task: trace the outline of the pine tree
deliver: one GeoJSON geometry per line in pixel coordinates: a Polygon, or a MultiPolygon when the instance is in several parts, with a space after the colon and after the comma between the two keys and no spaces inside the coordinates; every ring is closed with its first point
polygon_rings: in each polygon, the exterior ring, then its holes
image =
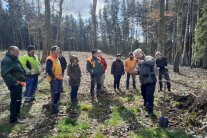
{"type": "Polygon", "coordinates": [[[201,64],[203,68],[207,69],[207,5],[206,3],[203,9],[203,17],[199,19],[196,25],[195,38],[195,46],[194,44],[195,51],[194,60],[194,64],[201,64]]]}

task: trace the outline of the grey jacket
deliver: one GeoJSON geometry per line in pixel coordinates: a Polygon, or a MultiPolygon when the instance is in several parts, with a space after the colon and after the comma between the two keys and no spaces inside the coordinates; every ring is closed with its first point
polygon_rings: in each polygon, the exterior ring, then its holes
{"type": "Polygon", "coordinates": [[[155,63],[155,59],[151,56],[145,56],[144,59],[144,63],[138,66],[138,73],[140,81],[141,84],[145,84],[156,83],[157,80],[156,77],[154,70],[155,63]]]}

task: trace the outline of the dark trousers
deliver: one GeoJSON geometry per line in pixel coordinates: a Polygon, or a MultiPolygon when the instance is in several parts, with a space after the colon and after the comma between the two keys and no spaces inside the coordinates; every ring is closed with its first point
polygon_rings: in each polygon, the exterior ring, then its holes
{"type": "Polygon", "coordinates": [[[120,87],[120,80],[122,75],[114,75],[114,89],[119,89],[120,87]]]}
{"type": "Polygon", "coordinates": [[[35,94],[37,89],[38,81],[38,76],[37,75],[35,76],[28,76],[26,79],[26,88],[24,96],[25,98],[25,102],[30,102],[30,101],[35,99],[35,94]]]}
{"type": "Polygon", "coordinates": [[[156,85],[156,83],[151,83],[149,84],[142,84],[141,87],[141,91],[144,101],[144,105],[147,109],[148,113],[151,113],[149,114],[153,113],[154,101],[154,93],[156,85]]]}
{"type": "Polygon", "coordinates": [[[77,100],[77,95],[79,87],[80,86],[71,86],[71,102],[76,102],[77,100]]]}
{"type": "Polygon", "coordinates": [[[51,95],[52,110],[55,112],[59,110],[58,108],[58,104],[60,96],[60,93],[62,89],[62,80],[54,79],[52,79],[50,83],[51,95]]]}
{"type": "Polygon", "coordinates": [[[100,76],[91,76],[91,88],[90,93],[93,98],[94,96],[94,92],[95,84],[97,84],[97,90],[96,93],[97,91],[97,96],[101,95],[100,94],[101,84],[100,78],[101,80],[100,76]]]}
{"type": "Polygon", "coordinates": [[[22,101],[22,87],[20,85],[17,85],[13,86],[9,88],[10,92],[10,96],[11,100],[10,105],[10,122],[14,122],[17,121],[17,118],[20,117],[21,99],[22,101]]]}
{"type": "Polygon", "coordinates": [[[136,89],[136,79],[135,81],[136,75],[135,74],[131,74],[127,73],[126,87],[128,89],[129,89],[129,85],[130,77],[132,77],[133,84],[133,88],[136,89]]]}
{"type": "MultiPolygon", "coordinates": [[[[161,91],[163,87],[163,83],[162,82],[161,83],[163,76],[165,80],[169,81],[170,79],[168,69],[160,69],[159,72],[159,81],[160,89],[161,91]]],[[[167,87],[169,92],[171,90],[171,86],[170,82],[167,82],[167,87]]]]}

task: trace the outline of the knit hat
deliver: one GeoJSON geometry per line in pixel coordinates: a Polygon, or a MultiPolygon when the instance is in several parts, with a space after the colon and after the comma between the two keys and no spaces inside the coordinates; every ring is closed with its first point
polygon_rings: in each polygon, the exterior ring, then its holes
{"type": "Polygon", "coordinates": [[[101,54],[102,54],[102,51],[101,50],[97,50],[98,53],[101,54]]]}
{"type": "Polygon", "coordinates": [[[131,52],[130,51],[129,56],[133,56],[133,52],[131,52]]]}
{"type": "Polygon", "coordinates": [[[96,49],[95,49],[92,50],[92,55],[98,52],[97,51],[96,49]]]}
{"type": "Polygon", "coordinates": [[[34,50],[35,50],[35,46],[31,45],[30,45],[27,47],[27,51],[34,50]]]}
{"type": "Polygon", "coordinates": [[[123,55],[120,54],[115,55],[118,57],[119,55],[121,57],[123,55]]]}
{"type": "Polygon", "coordinates": [[[74,59],[77,59],[78,63],[79,61],[77,57],[78,56],[73,55],[70,57],[70,62],[73,63],[74,59]]]}

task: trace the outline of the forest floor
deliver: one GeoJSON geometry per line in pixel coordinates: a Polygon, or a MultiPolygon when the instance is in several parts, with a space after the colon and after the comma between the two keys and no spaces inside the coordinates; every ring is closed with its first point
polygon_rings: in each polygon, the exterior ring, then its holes
{"type": "MultiPolygon", "coordinates": [[[[146,111],[142,109],[143,101],[142,97],[140,93],[138,77],[137,78],[137,86],[138,90],[133,90],[132,87],[128,90],[126,90],[125,85],[126,76],[123,76],[121,82],[121,91],[115,92],[113,88],[113,77],[110,73],[111,64],[115,59],[115,57],[104,55],[108,64],[108,68],[106,72],[106,77],[105,81],[106,93],[102,98],[96,99],[96,102],[92,104],[90,101],[90,75],[85,71],[86,60],[90,55],[90,53],[78,52],[71,52],[78,56],[82,73],[81,85],[78,94],[79,103],[78,106],[71,106],[70,101],[70,88],[68,84],[68,78],[65,74],[64,83],[64,92],[61,97],[60,104],[60,113],[57,115],[52,115],[50,111],[51,110],[49,105],[50,97],[49,83],[44,78],[43,72],[40,77],[40,81],[36,95],[36,102],[29,107],[22,106],[22,116],[27,119],[27,123],[23,124],[8,124],[9,114],[9,93],[4,83],[0,80],[0,127],[0,137],[38,137],[36,138],[45,137],[63,138],[82,137],[91,137],[98,138],[111,137],[154,138],[178,138],[201,137],[205,137],[206,132],[197,132],[198,128],[204,126],[207,121],[207,117],[205,114],[197,120],[200,124],[198,126],[192,123],[193,113],[189,113],[187,109],[183,109],[179,108],[179,102],[174,100],[171,96],[167,97],[168,101],[164,102],[163,97],[163,92],[158,92],[158,88],[156,89],[155,96],[155,113],[156,117],[150,118],[145,118],[146,111]],[[169,117],[171,123],[167,129],[161,129],[158,124],[159,118],[163,114],[169,117]]],[[[169,65],[170,75],[173,82],[172,85],[172,93],[180,95],[192,93],[197,94],[203,91],[207,91],[207,71],[202,69],[192,69],[185,67],[181,67],[181,74],[172,73],[172,67],[169,65]]],[[[66,59],[69,60],[68,53],[65,53],[66,59]]]]}

